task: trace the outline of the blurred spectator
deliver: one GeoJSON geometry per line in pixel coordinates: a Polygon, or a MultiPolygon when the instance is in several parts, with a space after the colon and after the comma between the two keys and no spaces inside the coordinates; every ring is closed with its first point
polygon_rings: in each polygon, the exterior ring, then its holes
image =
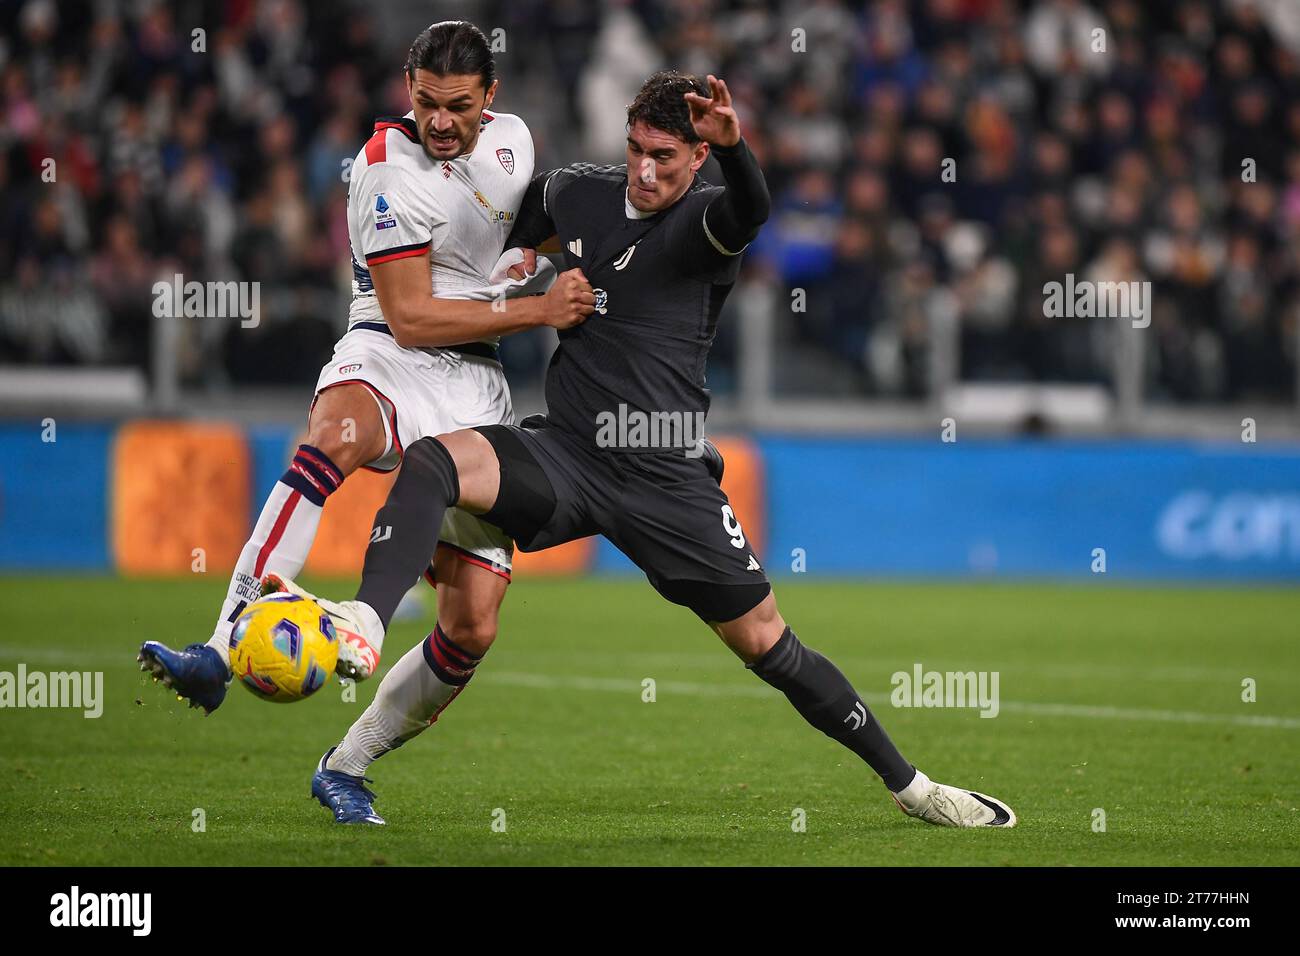
{"type": "MultiPolygon", "coordinates": [[[[252,335],[219,325],[186,329],[188,385],[216,387],[248,380],[309,383],[344,321],[350,275],[344,214],[347,168],[377,115],[407,109],[399,67],[420,20],[461,15],[502,33],[500,108],[523,115],[536,136],[539,169],[577,160],[621,161],[622,111],[646,74],[663,65],[725,76],[774,194],[774,215],[749,252],[733,302],[804,300],[777,329],[785,357],[777,383],[784,391],[923,396],[934,316],[953,315],[960,332],[962,376],[983,379],[1108,381],[1114,333],[1105,321],[1045,318],[1042,287],[1071,273],[1098,281],[1152,281],[1154,304],[1146,366],[1148,393],[1176,400],[1294,399],[1300,283],[1300,4],[1289,0],[909,0],[612,0],[604,4],[527,0],[395,5],[393,17],[355,0],[184,0],[180,3],[25,0],[0,7],[0,362],[129,362],[149,368],[151,283],[181,270],[196,279],[256,279],[263,284],[264,327],[252,335]],[[249,353],[253,341],[294,352],[289,363],[249,353]]],[[[504,350],[512,372],[539,375],[549,351],[542,339],[522,337],[504,350]]],[[[734,385],[735,330],[721,329],[710,382],[722,391],[734,385]]]]}

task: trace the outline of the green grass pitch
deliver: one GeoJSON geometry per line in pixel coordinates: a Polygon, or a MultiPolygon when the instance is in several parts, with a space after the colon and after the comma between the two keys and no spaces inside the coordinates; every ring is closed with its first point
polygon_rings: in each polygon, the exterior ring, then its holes
{"type": "MultiPolygon", "coordinates": [[[[734,865],[1295,865],[1300,862],[1300,594],[1296,590],[1092,587],[1027,584],[893,584],[783,580],[776,584],[782,610],[803,641],[832,658],[863,693],[904,753],[936,780],[988,791],[1010,802],[1022,821],[1014,831],[944,831],[904,817],[858,759],[805,724],[783,698],[752,675],[688,611],[665,604],[641,580],[519,581],[506,599],[500,638],[470,687],[429,731],[371,768],[386,829],[339,827],[307,796],[314,763],[370,701],[378,680],[357,687],[356,702],[345,702],[334,680],[316,698],[291,706],[267,705],[235,685],[220,711],[204,719],[137,671],[135,647],[149,637],[180,643],[205,637],[223,585],[210,576],[189,581],[11,577],[0,580],[6,626],[0,638],[0,670],[102,670],[106,702],[99,720],[66,710],[0,709],[0,864],[373,865],[734,865]],[[890,676],[919,662],[926,670],[998,671],[1002,712],[991,720],[970,709],[902,709],[889,706],[890,676]],[[1257,680],[1257,702],[1241,701],[1244,678],[1257,680]],[[656,681],[656,701],[641,700],[646,678],[656,681]],[[207,828],[194,833],[194,810],[203,809],[207,828]],[[799,809],[807,816],[804,833],[791,827],[799,809]]],[[[389,663],[426,633],[424,622],[398,625],[387,640],[389,663]]],[[[352,582],[306,582],[333,596],[347,596],[352,582]]]]}

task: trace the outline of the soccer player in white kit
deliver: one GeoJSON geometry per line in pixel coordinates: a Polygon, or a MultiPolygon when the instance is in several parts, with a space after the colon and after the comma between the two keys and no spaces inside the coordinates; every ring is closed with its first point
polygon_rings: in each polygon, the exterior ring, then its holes
{"type": "MultiPolygon", "coordinates": [[[[402,118],[382,118],[351,166],[348,205],[354,288],[348,328],[320,375],[310,411],[308,437],[273,490],[238,561],[211,640],[176,651],[150,640],[140,650],[141,667],[208,714],[221,704],[229,683],[229,635],[240,612],[260,595],[264,577],[296,577],[307,559],[326,500],[358,466],[383,471],[398,467],[404,448],[423,438],[475,425],[514,422],[508,387],[497,353],[499,337],[542,324],[564,329],[583,321],[595,305],[591,287],[576,268],[556,278],[548,261],[530,275],[519,254],[501,255],[533,171],[534,151],[528,128],[517,116],[488,110],[499,86],[487,40],[478,28],[463,20],[432,24],[414,40],[405,66],[412,111],[402,118]]],[[[510,577],[512,541],[467,512],[448,512],[427,576],[438,592],[438,624],[430,639],[450,653],[478,658],[495,639],[498,611],[510,577]]],[[[338,673],[359,680],[374,674],[382,648],[341,626],[338,673]]]]}

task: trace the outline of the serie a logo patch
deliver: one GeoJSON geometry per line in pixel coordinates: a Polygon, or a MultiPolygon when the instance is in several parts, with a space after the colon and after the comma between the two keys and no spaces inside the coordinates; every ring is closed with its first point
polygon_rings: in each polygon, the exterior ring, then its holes
{"type": "Polygon", "coordinates": [[[377,231],[391,228],[396,226],[395,218],[383,194],[377,194],[375,206],[375,227],[377,231]]]}

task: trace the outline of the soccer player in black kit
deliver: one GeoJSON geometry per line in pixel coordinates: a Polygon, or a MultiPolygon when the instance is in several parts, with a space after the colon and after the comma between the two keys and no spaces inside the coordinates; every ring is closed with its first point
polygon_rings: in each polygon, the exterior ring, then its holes
{"type": "MultiPolygon", "coordinates": [[[[725,82],[665,72],[651,76],[628,109],[627,166],[576,164],[539,174],[529,187],[508,245],[535,249],[557,236],[569,271],[560,279],[594,312],[582,323],[563,332],[546,377],[547,418],[519,426],[491,425],[421,440],[408,447],[400,474],[378,514],[356,601],[320,603],[345,626],[363,633],[387,627],[400,600],[429,564],[446,508],[456,505],[480,514],[512,536],[523,551],[537,550],[601,533],[634,561],[663,598],[692,609],[757,676],[782,692],[808,723],[856,753],[878,774],[903,811],[937,825],[1011,827],[1017,818],[1007,805],[984,794],[932,782],[901,755],[845,676],[825,657],[804,645],[780,615],[769,583],[721,487],[722,458],[688,424],[702,419],[710,404],[703,373],[719,313],[740,269],[741,254],[769,215],[770,199],[762,173],[744,141],[725,82]],[[711,152],[721,169],[725,187],[709,185],[696,174],[711,152]],[[609,428],[611,421],[657,423],[662,427],[609,428]]],[[[343,823],[383,823],[362,780],[369,763],[424,730],[466,685],[487,648],[470,635],[446,634],[441,624],[385,675],[372,705],[318,765],[312,792],[343,823]]],[[[287,589],[312,597],[292,582],[271,578],[263,590],[287,589]]]]}

